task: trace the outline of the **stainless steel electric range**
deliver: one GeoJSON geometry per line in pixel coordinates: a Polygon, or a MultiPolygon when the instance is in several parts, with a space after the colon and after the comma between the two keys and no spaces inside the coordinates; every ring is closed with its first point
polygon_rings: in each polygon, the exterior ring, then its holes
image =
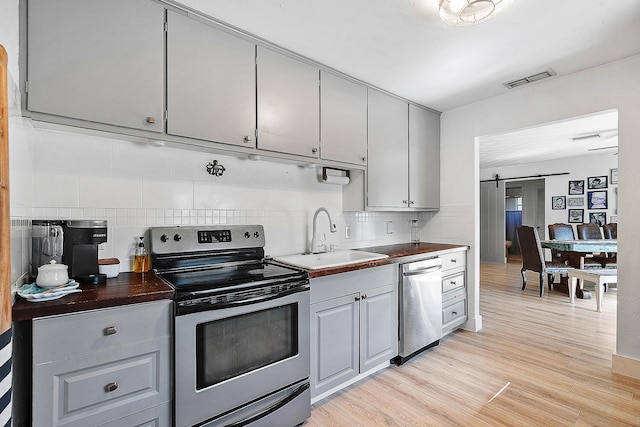
{"type": "Polygon", "coordinates": [[[175,288],[174,379],[175,425],[179,427],[196,426],[271,426],[286,427],[300,424],[310,416],[309,280],[305,271],[272,264],[264,260],[265,231],[261,225],[211,225],[207,226],[153,227],[150,232],[152,263],[155,272],[175,288]]]}

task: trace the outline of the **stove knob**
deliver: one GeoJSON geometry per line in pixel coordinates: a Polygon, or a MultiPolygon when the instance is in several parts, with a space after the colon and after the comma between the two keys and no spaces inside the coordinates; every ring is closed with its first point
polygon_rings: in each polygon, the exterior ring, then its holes
{"type": "Polygon", "coordinates": [[[173,238],[175,240],[173,241],[179,242],[182,238],[183,237],[179,234],[175,234],[173,238]]]}
{"type": "Polygon", "coordinates": [[[160,239],[161,241],[166,243],[168,239],[168,236],[166,234],[162,234],[164,235],[161,235],[160,239]]]}
{"type": "Polygon", "coordinates": [[[257,238],[261,237],[260,236],[260,233],[257,231],[254,232],[254,237],[257,238]]]}
{"type": "Polygon", "coordinates": [[[249,237],[250,239],[251,234],[247,231],[244,233],[244,237],[248,239],[249,237]]]}

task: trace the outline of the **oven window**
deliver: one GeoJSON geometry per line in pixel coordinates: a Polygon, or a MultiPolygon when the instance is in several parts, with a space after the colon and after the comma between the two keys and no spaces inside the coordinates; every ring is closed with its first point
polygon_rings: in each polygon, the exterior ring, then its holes
{"type": "Polygon", "coordinates": [[[199,390],[298,354],[298,307],[295,303],[200,324],[196,328],[196,358],[197,362],[196,385],[199,390]]]}

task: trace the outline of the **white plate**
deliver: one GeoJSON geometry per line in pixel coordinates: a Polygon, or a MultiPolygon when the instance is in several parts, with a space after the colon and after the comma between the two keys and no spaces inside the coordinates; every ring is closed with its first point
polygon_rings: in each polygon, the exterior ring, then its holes
{"type": "Polygon", "coordinates": [[[73,293],[81,292],[81,290],[76,290],[59,293],[53,293],[42,295],[33,295],[25,294],[28,296],[23,296],[27,301],[32,302],[41,302],[53,300],[60,298],[68,294],[73,293]]]}

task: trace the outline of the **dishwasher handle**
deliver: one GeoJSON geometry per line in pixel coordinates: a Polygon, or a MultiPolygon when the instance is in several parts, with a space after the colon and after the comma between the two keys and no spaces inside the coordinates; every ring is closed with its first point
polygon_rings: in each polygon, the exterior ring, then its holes
{"type": "Polygon", "coordinates": [[[426,274],[441,270],[443,266],[439,265],[423,269],[414,270],[403,272],[403,276],[410,276],[426,274]]]}

